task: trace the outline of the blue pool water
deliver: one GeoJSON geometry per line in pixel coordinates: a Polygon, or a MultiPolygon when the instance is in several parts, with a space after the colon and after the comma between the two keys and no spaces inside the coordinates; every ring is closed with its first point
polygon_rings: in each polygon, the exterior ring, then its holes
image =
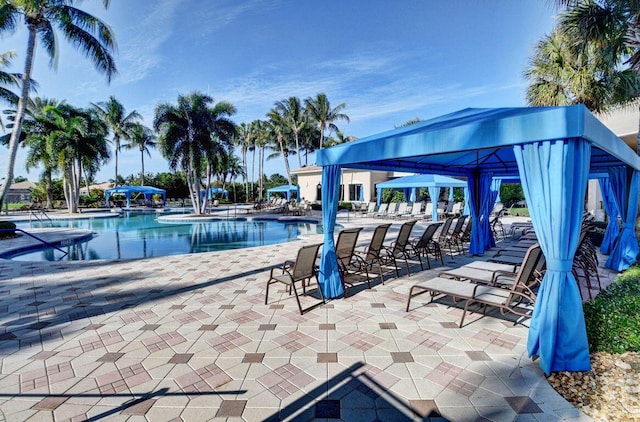
{"type": "MultiPolygon", "coordinates": [[[[60,220],[42,223],[17,223],[17,227],[24,229],[46,227],[74,228],[90,230],[98,234],[92,240],[62,247],[69,254],[63,260],[132,259],[245,248],[286,242],[296,240],[300,235],[322,233],[321,226],[311,222],[297,222],[285,223],[269,220],[236,219],[195,222],[159,222],[155,214],[141,214],[125,213],[123,217],[67,220],[60,220]]],[[[59,260],[63,254],[55,249],[41,249],[13,257],[12,259],[28,261],[59,260]]]]}

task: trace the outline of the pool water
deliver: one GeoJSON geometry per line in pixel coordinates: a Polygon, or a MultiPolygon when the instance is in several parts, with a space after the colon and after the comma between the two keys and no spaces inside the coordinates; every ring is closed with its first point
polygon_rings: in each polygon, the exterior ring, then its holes
{"type": "MultiPolygon", "coordinates": [[[[322,233],[321,225],[311,222],[281,222],[270,220],[245,219],[214,220],[199,222],[159,222],[155,214],[135,214],[127,212],[118,218],[98,218],[49,221],[41,223],[16,223],[17,227],[23,229],[47,227],[74,228],[90,230],[97,233],[91,240],[62,247],[68,254],[62,260],[134,259],[193,253],[197,253],[254,247],[293,241],[301,235],[322,233]]],[[[59,260],[63,254],[54,248],[37,250],[15,256],[11,259],[29,261],[50,261],[59,260]]]]}

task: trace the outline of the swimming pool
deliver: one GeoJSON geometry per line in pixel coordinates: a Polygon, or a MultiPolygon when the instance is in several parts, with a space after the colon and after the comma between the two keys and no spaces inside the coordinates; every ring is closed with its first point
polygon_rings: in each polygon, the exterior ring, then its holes
{"type": "MultiPolygon", "coordinates": [[[[46,227],[74,228],[90,230],[97,233],[91,240],[62,247],[68,254],[63,260],[133,259],[254,247],[293,241],[302,235],[322,233],[321,225],[310,221],[284,222],[262,219],[224,219],[195,222],[159,222],[155,214],[136,214],[127,211],[119,218],[96,218],[65,220],[56,220],[39,223],[16,223],[17,227],[24,229],[46,227]]],[[[11,259],[27,261],[58,261],[63,254],[55,249],[40,249],[12,257],[11,259]]]]}

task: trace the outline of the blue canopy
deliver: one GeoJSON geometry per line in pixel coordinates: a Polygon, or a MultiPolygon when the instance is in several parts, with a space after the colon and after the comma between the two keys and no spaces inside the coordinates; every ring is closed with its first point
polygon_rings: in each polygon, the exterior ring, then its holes
{"type": "MultiPolygon", "coordinates": [[[[419,188],[430,188],[430,196],[432,191],[439,193],[439,189],[449,187],[451,188],[456,187],[467,188],[467,182],[465,181],[446,176],[430,174],[418,174],[399,178],[376,184],[377,191],[378,205],[380,205],[382,194],[382,189],[387,188],[408,189],[412,189],[410,196],[415,202],[415,190],[419,188]]],[[[437,221],[437,207],[433,206],[433,221],[437,221]]],[[[437,203],[437,194],[436,198],[432,197],[432,202],[437,203]]]]}
{"type": "Polygon", "coordinates": [[[289,202],[292,192],[296,192],[296,198],[299,203],[300,199],[300,190],[299,186],[293,185],[280,185],[282,186],[275,187],[267,190],[267,199],[270,199],[270,194],[276,192],[285,193],[287,199],[289,202]]]}
{"type": "Polygon", "coordinates": [[[126,207],[130,209],[130,202],[131,194],[138,193],[144,193],[145,201],[149,201],[152,195],[157,194],[162,195],[163,201],[163,206],[166,205],[166,190],[158,188],[149,186],[118,186],[113,188],[105,190],[105,202],[109,205],[109,199],[113,194],[120,193],[125,195],[126,199],[126,207]]]}
{"type": "MultiPolygon", "coordinates": [[[[491,232],[481,223],[488,220],[496,189],[492,181],[496,176],[520,178],[532,221],[547,262],[547,271],[538,294],[531,321],[528,344],[529,355],[540,357],[540,364],[545,373],[564,370],[590,370],[589,353],[581,301],[576,281],[571,272],[571,264],[577,247],[584,197],[589,174],[612,173],[610,169],[620,167],[627,170],[626,176],[611,181],[617,206],[625,224],[618,238],[620,244],[636,243],[631,227],[637,212],[640,157],[589,112],[583,104],[565,107],[502,108],[494,109],[466,109],[344,144],[319,150],[316,157],[318,165],[323,166],[322,183],[324,189],[330,190],[339,183],[340,167],[375,170],[432,173],[467,177],[470,211],[473,220],[471,252],[481,254],[491,242],[491,232]],[[630,195],[626,203],[620,198],[630,195]]],[[[342,294],[335,257],[332,222],[337,211],[337,198],[333,197],[330,204],[323,204],[323,226],[325,241],[320,264],[320,282],[326,296],[333,297],[342,294]]],[[[609,266],[624,264],[634,249],[620,245],[621,252],[609,266]]]]}
{"type": "MultiPolygon", "coordinates": [[[[223,194],[226,200],[227,198],[228,200],[228,194],[229,196],[228,190],[216,187],[209,189],[209,195],[208,199],[210,200],[213,199],[213,195],[218,194],[223,194]]],[[[200,191],[201,198],[204,198],[206,190],[206,189],[200,191]]]]}

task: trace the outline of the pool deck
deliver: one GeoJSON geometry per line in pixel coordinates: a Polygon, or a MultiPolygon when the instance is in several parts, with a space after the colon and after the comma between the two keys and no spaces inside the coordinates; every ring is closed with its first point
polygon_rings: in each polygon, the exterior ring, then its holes
{"type": "MultiPolygon", "coordinates": [[[[437,262],[431,270],[415,273],[420,267],[415,261],[411,277],[387,278],[384,284],[355,292],[346,299],[335,299],[301,316],[293,298],[280,286],[271,287],[269,305],[264,305],[265,286],[270,268],[294,256],[301,245],[322,242],[322,235],[311,235],[294,242],[248,249],[136,260],[68,262],[23,262],[0,260],[0,420],[13,421],[123,421],[233,421],[292,420],[397,421],[408,420],[495,421],[590,420],[551,389],[538,365],[526,356],[527,321],[515,325],[512,318],[471,315],[463,328],[456,328],[462,311],[448,302],[428,303],[427,294],[414,299],[411,312],[404,312],[410,286],[443,270],[437,262]]],[[[337,222],[346,227],[364,227],[359,243],[366,244],[379,220],[341,214],[337,222]]],[[[471,261],[469,255],[445,259],[446,268],[471,261]]],[[[396,220],[386,240],[393,240],[400,225],[396,220]]],[[[603,270],[604,284],[616,275],[603,270]]]]}

